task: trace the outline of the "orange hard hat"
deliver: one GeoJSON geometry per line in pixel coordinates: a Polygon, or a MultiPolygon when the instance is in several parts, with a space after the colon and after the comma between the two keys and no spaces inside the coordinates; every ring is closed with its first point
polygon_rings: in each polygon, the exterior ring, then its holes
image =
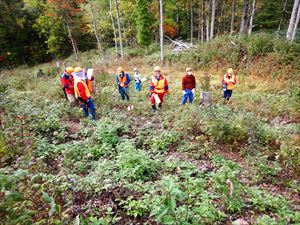
{"type": "Polygon", "coordinates": [[[72,67],[67,67],[66,70],[67,73],[71,73],[74,72],[74,68],[72,67]]]}

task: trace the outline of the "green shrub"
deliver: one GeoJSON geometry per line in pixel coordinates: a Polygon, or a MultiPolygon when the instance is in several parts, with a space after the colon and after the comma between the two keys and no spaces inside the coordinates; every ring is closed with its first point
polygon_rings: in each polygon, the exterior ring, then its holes
{"type": "Polygon", "coordinates": [[[119,173],[120,178],[124,178],[130,181],[141,180],[146,180],[154,176],[157,171],[159,167],[159,162],[150,158],[145,151],[136,149],[135,148],[132,143],[128,141],[128,142],[121,143],[118,147],[118,148],[120,152],[117,158],[118,159],[119,173]]]}

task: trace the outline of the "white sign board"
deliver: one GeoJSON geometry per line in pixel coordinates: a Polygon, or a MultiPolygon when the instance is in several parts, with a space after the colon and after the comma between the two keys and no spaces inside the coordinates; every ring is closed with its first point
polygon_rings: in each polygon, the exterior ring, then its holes
{"type": "Polygon", "coordinates": [[[87,78],[90,79],[91,79],[93,73],[93,69],[91,68],[87,70],[87,78]]]}

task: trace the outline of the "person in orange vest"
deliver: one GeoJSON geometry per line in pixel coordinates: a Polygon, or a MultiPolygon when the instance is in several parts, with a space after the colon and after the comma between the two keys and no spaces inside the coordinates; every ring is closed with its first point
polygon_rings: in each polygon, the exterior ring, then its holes
{"type": "Polygon", "coordinates": [[[131,80],[129,74],[125,73],[122,67],[120,67],[117,69],[118,75],[116,77],[116,82],[118,86],[119,92],[122,100],[125,100],[125,97],[129,102],[129,85],[131,80]]]}
{"type": "Polygon", "coordinates": [[[74,79],[72,74],[74,71],[75,70],[71,67],[67,67],[63,74],[61,75],[60,80],[63,87],[63,90],[66,97],[70,104],[70,106],[75,106],[76,104],[74,93],[74,79]]]}
{"type": "Polygon", "coordinates": [[[154,74],[151,78],[150,83],[150,101],[152,105],[152,112],[154,112],[157,110],[156,105],[157,104],[159,105],[157,106],[161,109],[164,98],[164,97],[168,92],[168,85],[167,80],[165,76],[161,74],[161,70],[159,66],[156,66],[154,69],[154,74]]]}
{"type": "Polygon", "coordinates": [[[79,100],[80,104],[80,107],[83,111],[84,118],[90,116],[93,121],[95,121],[95,111],[96,111],[94,103],[91,97],[91,95],[88,87],[85,80],[86,76],[85,71],[80,67],[76,67],[73,73],[72,74],[74,77],[74,84],[75,98],[79,100]]]}
{"type": "Polygon", "coordinates": [[[236,78],[234,74],[234,72],[232,68],[229,68],[224,76],[222,81],[223,91],[223,95],[224,99],[228,101],[231,98],[234,87],[236,83],[236,78]]]}

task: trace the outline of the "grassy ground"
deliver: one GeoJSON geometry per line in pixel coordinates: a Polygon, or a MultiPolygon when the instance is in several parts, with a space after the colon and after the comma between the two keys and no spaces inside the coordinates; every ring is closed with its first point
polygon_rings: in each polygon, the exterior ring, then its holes
{"type": "MultiPolygon", "coordinates": [[[[120,65],[131,73],[133,67],[138,67],[143,75],[149,78],[152,73],[154,55],[134,56],[121,63],[111,55],[104,62],[92,53],[84,53],[79,64],[95,68],[96,80],[94,98],[97,108],[98,120],[94,123],[82,118],[79,109],[67,107],[59,82],[59,71],[51,63],[31,68],[21,68],[1,73],[1,133],[0,146],[1,162],[0,177],[1,193],[0,208],[1,224],[198,224],[229,224],[240,219],[252,224],[300,224],[299,173],[300,160],[299,151],[299,86],[296,68],[288,64],[279,69],[282,74],[273,73],[278,69],[266,69],[257,65],[267,63],[273,65],[266,56],[238,66],[238,83],[231,102],[223,104],[220,82],[228,63],[217,63],[209,68],[198,67],[196,62],[191,60],[183,64],[179,63],[183,56],[178,56],[178,62],[168,62],[161,70],[168,78],[170,90],[162,110],[152,114],[148,97],[148,80],[144,85],[141,93],[134,93],[131,86],[131,102],[120,102],[114,83],[114,71],[120,65]],[[181,93],[181,78],[187,65],[195,69],[198,84],[195,104],[182,107],[180,103],[181,93]],[[209,72],[211,80],[212,105],[208,107],[199,107],[204,72],[209,72]],[[49,74],[39,78],[34,75],[39,67],[49,74]],[[128,105],[133,105],[133,110],[128,111],[128,105]],[[294,75],[284,73],[291,70],[294,75]]],[[[64,61],[70,65],[72,57],[64,61]]],[[[220,44],[216,39],[214,48],[220,44]]]]}

